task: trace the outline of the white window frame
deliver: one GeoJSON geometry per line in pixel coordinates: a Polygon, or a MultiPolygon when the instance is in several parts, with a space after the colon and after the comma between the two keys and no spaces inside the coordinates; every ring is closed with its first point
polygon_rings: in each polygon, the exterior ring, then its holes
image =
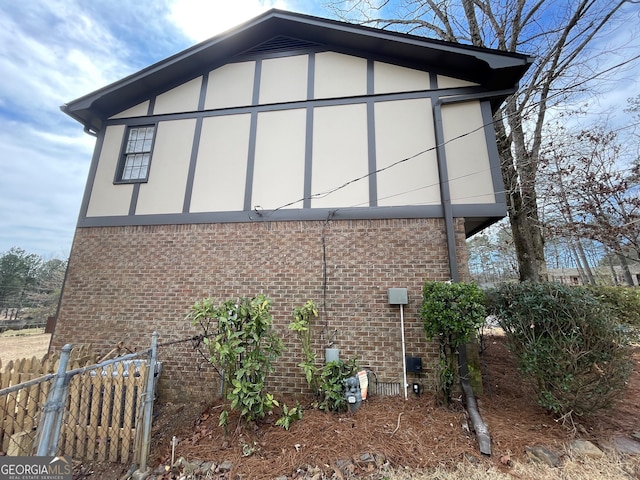
{"type": "Polygon", "coordinates": [[[117,173],[115,183],[143,183],[148,181],[150,167],[157,128],[156,124],[150,124],[148,125],[137,125],[128,127],[123,144],[117,173]]]}

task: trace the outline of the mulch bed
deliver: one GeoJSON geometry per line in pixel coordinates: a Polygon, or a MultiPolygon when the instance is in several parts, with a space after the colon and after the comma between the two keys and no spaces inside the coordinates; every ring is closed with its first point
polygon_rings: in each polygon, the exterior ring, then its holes
{"type": "MultiPolygon", "coordinates": [[[[151,461],[163,465],[170,464],[172,436],[178,436],[175,458],[198,459],[221,463],[229,460],[233,466],[228,478],[274,479],[282,475],[293,476],[297,470],[316,467],[326,474],[337,472],[337,465],[348,465],[352,473],[360,475],[371,473],[383,465],[398,467],[423,468],[455,464],[463,460],[489,462],[503,468],[500,458],[524,459],[526,446],[541,444],[561,449],[563,443],[577,435],[586,438],[607,438],[616,433],[628,434],[640,430],[640,349],[635,352],[636,367],[629,382],[629,388],[613,410],[588,419],[579,424],[580,431],[561,425],[534,402],[532,393],[515,367],[515,361],[504,345],[504,336],[489,336],[484,339],[485,350],[481,359],[486,390],[478,397],[480,412],[489,430],[493,443],[492,457],[488,460],[480,455],[474,435],[468,431],[466,418],[461,399],[456,399],[449,408],[437,407],[432,394],[412,395],[406,402],[402,397],[371,397],[355,413],[335,414],[305,408],[303,420],[293,424],[288,432],[274,423],[281,413],[277,410],[258,425],[246,425],[232,414],[229,419],[229,433],[217,424],[222,405],[163,405],[155,422],[151,461]]],[[[310,404],[310,398],[283,398],[290,407],[298,399],[303,406],[310,404]]]]}

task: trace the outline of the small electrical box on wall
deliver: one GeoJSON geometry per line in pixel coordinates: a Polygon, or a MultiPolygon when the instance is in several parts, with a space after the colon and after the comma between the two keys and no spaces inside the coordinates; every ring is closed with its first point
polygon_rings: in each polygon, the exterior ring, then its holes
{"type": "Polygon", "coordinates": [[[408,294],[406,288],[388,288],[388,303],[391,305],[404,305],[408,304],[408,294]]]}
{"type": "Polygon", "coordinates": [[[422,373],[422,361],[421,357],[415,357],[405,356],[406,366],[406,373],[422,373]]]}

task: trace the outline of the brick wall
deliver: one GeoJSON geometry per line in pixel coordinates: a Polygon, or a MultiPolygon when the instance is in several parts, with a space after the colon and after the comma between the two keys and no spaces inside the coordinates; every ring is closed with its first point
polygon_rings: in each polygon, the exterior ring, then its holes
{"type": "MultiPolygon", "coordinates": [[[[74,241],[57,326],[51,345],[92,343],[96,351],[106,353],[122,340],[131,350],[149,347],[153,330],[159,331],[161,343],[187,338],[201,332],[184,319],[191,305],[206,296],[220,300],[263,293],[273,300],[274,323],[284,341],[286,349],[269,381],[270,388],[277,391],[306,392],[306,384],[297,364],[301,361],[300,349],[294,333],[287,330],[293,308],[311,298],[322,310],[314,335],[319,360],[323,358],[325,345],[332,340],[344,359],[357,355],[360,365],[371,368],[382,382],[400,382],[402,377],[401,337],[398,306],[387,305],[387,289],[393,287],[409,288],[409,304],[404,308],[407,355],[422,357],[426,373],[422,376],[425,387],[431,386],[437,346],[425,340],[418,314],[423,280],[449,280],[449,273],[443,221],[439,219],[277,222],[220,224],[79,228],[74,241]]],[[[174,402],[211,399],[217,391],[214,370],[197,351],[192,342],[160,347],[159,358],[164,364],[159,390],[162,399],[174,402]]],[[[460,270],[467,278],[466,253],[462,220],[456,220],[460,270]]]]}

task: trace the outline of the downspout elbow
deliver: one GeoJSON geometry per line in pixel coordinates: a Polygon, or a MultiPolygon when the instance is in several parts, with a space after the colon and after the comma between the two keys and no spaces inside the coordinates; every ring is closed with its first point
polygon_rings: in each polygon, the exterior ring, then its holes
{"type": "Polygon", "coordinates": [[[84,133],[94,137],[97,137],[97,132],[90,127],[86,125],[85,125],[83,129],[84,133]]]}

